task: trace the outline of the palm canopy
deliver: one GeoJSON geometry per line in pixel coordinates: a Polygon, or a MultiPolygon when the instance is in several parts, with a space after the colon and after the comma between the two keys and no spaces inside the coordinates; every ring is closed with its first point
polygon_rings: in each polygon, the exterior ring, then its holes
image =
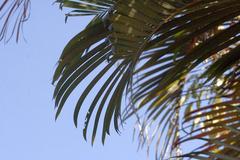
{"type": "MultiPolygon", "coordinates": [[[[96,91],[97,85],[101,82],[101,86],[89,106],[84,123],[83,135],[86,140],[92,119],[93,127],[92,132],[92,144],[94,141],[102,118],[102,142],[105,142],[106,134],[110,134],[112,124],[118,133],[120,124],[133,116],[137,116],[137,126],[139,126],[139,146],[146,144],[149,148],[152,143],[156,143],[156,159],[164,159],[170,157],[179,156],[183,158],[187,157],[195,159],[222,159],[237,160],[240,156],[240,148],[239,135],[240,131],[239,96],[240,85],[239,81],[240,65],[239,67],[240,5],[240,0],[110,0],[57,0],[61,7],[66,7],[74,9],[66,16],[83,16],[94,15],[93,19],[86,28],[73,38],[64,49],[52,81],[56,84],[54,95],[57,109],[56,119],[58,117],[66,101],[75,88],[83,82],[86,77],[95,76],[81,94],[75,108],[74,115],[74,122],[77,127],[79,113],[86,98],[91,92],[96,91]],[[180,150],[189,144],[193,145],[190,150],[180,150]],[[128,105],[124,106],[125,97],[128,105]]],[[[0,40],[9,38],[16,32],[18,38],[23,22],[28,19],[29,0],[4,0],[0,5],[0,14],[1,24],[0,40]],[[9,34],[7,29],[9,25],[13,27],[9,34]],[[15,22],[10,21],[13,17],[17,18],[15,22]]]]}
{"type": "Polygon", "coordinates": [[[74,89],[88,76],[95,76],[80,96],[74,111],[74,124],[78,125],[78,116],[85,99],[93,90],[97,84],[101,82],[101,87],[89,105],[84,124],[83,135],[86,140],[90,121],[93,120],[92,139],[93,144],[100,122],[100,117],[103,115],[102,140],[104,144],[106,134],[110,134],[111,120],[116,131],[119,132],[119,124],[131,117],[136,115],[139,128],[139,146],[146,144],[149,148],[152,143],[156,143],[156,159],[163,159],[176,156],[198,159],[227,159],[236,160],[240,158],[240,146],[239,135],[240,131],[239,96],[240,81],[239,77],[240,69],[239,63],[240,55],[240,0],[234,0],[134,0],[57,0],[61,7],[74,8],[67,16],[78,16],[91,15],[95,16],[88,26],[71,40],[64,49],[59,61],[53,80],[56,85],[54,94],[57,110],[56,118],[58,117],[67,99],[74,89]],[[181,151],[188,144],[194,144],[191,150],[181,151]],[[126,97],[128,105],[121,104],[126,97]],[[100,67],[100,72],[93,72],[100,67]]]}

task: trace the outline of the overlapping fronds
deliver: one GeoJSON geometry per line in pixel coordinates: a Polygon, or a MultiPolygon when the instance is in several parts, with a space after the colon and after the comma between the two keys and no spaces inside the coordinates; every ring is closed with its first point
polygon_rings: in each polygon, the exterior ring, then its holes
{"type": "Polygon", "coordinates": [[[239,91],[240,83],[239,79],[240,41],[240,0],[142,0],[137,1],[133,0],[101,0],[97,1],[89,0],[75,1],[63,0],[59,5],[76,9],[72,13],[79,15],[95,15],[95,17],[86,28],[70,41],[64,50],[55,73],[54,79],[57,83],[54,96],[55,97],[58,116],[72,91],[87,77],[95,74],[95,77],[83,91],[77,103],[74,114],[74,121],[77,126],[78,115],[84,101],[98,83],[103,81],[102,86],[90,103],[83,132],[86,139],[90,121],[95,113],[92,134],[92,142],[94,142],[98,127],[102,124],[102,142],[110,132],[111,121],[113,118],[115,130],[119,131],[119,120],[124,121],[133,116],[137,115],[137,126],[139,126],[139,146],[146,144],[149,148],[154,142],[156,147],[156,159],[163,159],[173,157],[183,158],[188,157],[195,159],[240,159],[239,150],[240,145],[238,141],[239,133],[239,91]],[[127,106],[122,105],[123,97],[127,97],[127,106]],[[194,144],[190,149],[180,150],[189,144],[194,144]],[[100,116],[104,116],[103,122],[99,124],[100,116]]]}
{"type": "Polygon", "coordinates": [[[30,0],[3,0],[3,2],[0,2],[0,41],[4,40],[6,42],[10,40],[15,34],[16,36],[16,40],[18,43],[19,37],[23,27],[23,23],[29,18],[30,0]]]}

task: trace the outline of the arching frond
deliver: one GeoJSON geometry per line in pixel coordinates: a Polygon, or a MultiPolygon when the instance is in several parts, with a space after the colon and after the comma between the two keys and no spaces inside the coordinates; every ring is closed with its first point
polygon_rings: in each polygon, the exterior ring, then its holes
{"type": "Polygon", "coordinates": [[[94,78],[84,90],[77,103],[74,114],[74,120],[76,125],[80,109],[85,99],[98,83],[103,79],[102,87],[93,99],[86,115],[84,134],[86,139],[90,120],[94,112],[96,113],[91,140],[94,141],[101,116],[105,108],[103,124],[102,141],[104,142],[106,134],[110,133],[111,120],[114,116],[114,127],[118,131],[119,118],[124,121],[137,114],[137,120],[141,127],[139,133],[140,145],[147,144],[149,148],[152,143],[156,143],[156,159],[163,159],[176,156],[180,158],[188,157],[198,159],[211,159],[216,155],[215,159],[239,157],[238,149],[239,145],[236,141],[238,129],[239,77],[239,60],[240,0],[156,0],[152,1],[146,0],[137,1],[133,0],[125,1],[121,0],[117,1],[70,1],[61,1],[62,6],[77,9],[73,12],[81,15],[90,14],[96,16],[90,24],[83,31],[70,41],[64,50],[54,77],[54,82],[57,81],[55,92],[56,105],[58,109],[58,116],[66,100],[75,88],[89,75],[93,75],[91,71],[101,68],[94,78]],[[181,148],[187,143],[198,142],[200,138],[203,142],[196,144],[196,149],[181,152],[181,148]],[[123,106],[121,102],[125,96],[129,105],[121,112],[123,106]],[[222,134],[215,134],[221,130],[222,134]],[[234,136],[228,139],[229,134],[234,136]]]}

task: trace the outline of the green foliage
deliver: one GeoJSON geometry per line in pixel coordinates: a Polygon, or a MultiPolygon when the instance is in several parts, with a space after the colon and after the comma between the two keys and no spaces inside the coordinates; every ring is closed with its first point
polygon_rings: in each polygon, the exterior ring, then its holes
{"type": "MultiPolygon", "coordinates": [[[[87,109],[83,132],[84,137],[86,140],[92,123],[91,133],[92,145],[100,128],[103,144],[112,125],[119,133],[119,125],[133,117],[137,118],[135,133],[138,133],[139,147],[146,145],[149,152],[151,144],[155,144],[156,159],[185,159],[185,158],[206,160],[211,159],[218,160],[222,159],[231,160],[236,160],[240,158],[240,118],[239,114],[240,98],[240,68],[239,64],[240,58],[240,0],[234,0],[92,0],[56,0],[60,4],[60,8],[67,7],[73,10],[65,16],[90,16],[94,17],[87,27],[73,38],[65,47],[59,61],[53,80],[56,84],[54,97],[57,110],[56,119],[60,114],[65,103],[73,91],[89,77],[95,76],[83,90],[76,104],[73,117],[75,125],[78,126],[78,117],[85,100],[94,89],[95,94],[87,109]],[[96,93],[96,89],[100,82],[101,87],[96,93]],[[129,104],[124,106],[123,102],[129,104]]],[[[4,0],[0,7],[1,24],[0,40],[8,40],[16,31],[18,39],[23,22],[28,18],[29,0],[4,0]],[[12,31],[9,37],[7,27],[13,24],[12,31]],[[16,17],[16,22],[10,24],[12,17],[16,17]]]]}
{"type": "Polygon", "coordinates": [[[80,109],[85,99],[104,75],[109,77],[104,78],[104,82],[89,107],[83,132],[86,139],[90,121],[95,109],[96,113],[92,134],[92,143],[94,142],[101,114],[104,118],[103,120],[102,141],[104,142],[106,135],[110,133],[111,120],[113,119],[115,130],[119,131],[118,124],[133,116],[137,117],[137,126],[141,126],[139,132],[139,146],[146,144],[149,148],[152,143],[156,143],[156,159],[164,159],[170,157],[187,157],[195,159],[240,159],[239,131],[240,127],[239,118],[239,84],[240,34],[240,0],[234,0],[146,0],[85,0],[79,1],[59,0],[60,6],[69,7],[75,9],[67,15],[94,15],[95,17],[86,28],[70,41],[64,50],[54,77],[54,82],[57,82],[54,96],[56,100],[57,112],[58,117],[65,102],[74,89],[99,66],[103,66],[101,70],[89,84],[81,95],[75,109],[74,120],[76,126],[80,109]],[[181,148],[195,142],[192,149],[182,153],[181,148]],[[129,105],[121,105],[125,96],[129,105]],[[105,114],[102,113],[105,106],[105,114]]]}

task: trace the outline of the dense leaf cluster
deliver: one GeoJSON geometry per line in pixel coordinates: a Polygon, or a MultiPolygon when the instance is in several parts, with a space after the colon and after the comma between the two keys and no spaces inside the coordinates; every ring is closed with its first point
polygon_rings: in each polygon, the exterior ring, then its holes
{"type": "MultiPolygon", "coordinates": [[[[97,132],[101,129],[103,143],[112,126],[119,132],[119,125],[126,121],[131,117],[136,117],[137,121],[135,131],[138,130],[139,146],[147,145],[148,149],[155,143],[156,159],[174,158],[179,159],[189,158],[193,159],[236,160],[240,159],[240,98],[240,52],[240,0],[234,0],[56,0],[60,4],[60,8],[67,7],[73,10],[65,16],[95,16],[83,31],[78,34],[66,45],[60,58],[53,80],[56,85],[54,95],[57,110],[56,119],[61,112],[65,103],[74,90],[88,77],[94,77],[83,90],[76,104],[74,112],[74,124],[78,126],[78,116],[83,105],[90,93],[95,92],[95,96],[89,104],[85,119],[83,133],[86,140],[92,123],[93,125],[91,131],[92,143],[94,143],[97,132]],[[100,82],[101,88],[97,87],[100,82]]],[[[0,38],[6,37],[7,22],[20,6],[24,6],[13,30],[19,31],[22,23],[27,18],[28,0],[16,0],[12,5],[13,11],[9,9],[0,38]]],[[[9,1],[5,0],[0,7],[0,14],[4,7],[9,1]]]]}
{"type": "Polygon", "coordinates": [[[82,1],[64,0],[59,0],[60,6],[74,8],[70,15],[94,15],[95,17],[86,28],[70,41],[64,50],[54,77],[54,82],[57,81],[55,92],[56,105],[58,109],[57,116],[59,115],[65,102],[74,89],[88,76],[92,74],[97,67],[101,66],[101,70],[89,84],[81,95],[77,103],[74,114],[74,121],[77,126],[78,115],[84,101],[94,87],[101,79],[105,81],[90,105],[88,111],[83,132],[86,139],[90,120],[93,119],[92,142],[94,141],[99,123],[100,117],[103,113],[102,142],[110,131],[111,121],[113,119],[115,130],[119,131],[118,121],[126,121],[129,117],[136,116],[139,129],[139,145],[156,143],[156,158],[163,159],[172,156],[190,157],[196,159],[239,159],[239,130],[240,126],[239,121],[239,66],[240,52],[239,40],[240,0],[144,0],[86,0],[82,1]],[[188,152],[182,152],[180,148],[192,143],[197,142],[188,152]],[[125,106],[122,103],[125,96],[129,105],[125,106]],[[92,118],[96,109],[95,120],[92,118]]]}

